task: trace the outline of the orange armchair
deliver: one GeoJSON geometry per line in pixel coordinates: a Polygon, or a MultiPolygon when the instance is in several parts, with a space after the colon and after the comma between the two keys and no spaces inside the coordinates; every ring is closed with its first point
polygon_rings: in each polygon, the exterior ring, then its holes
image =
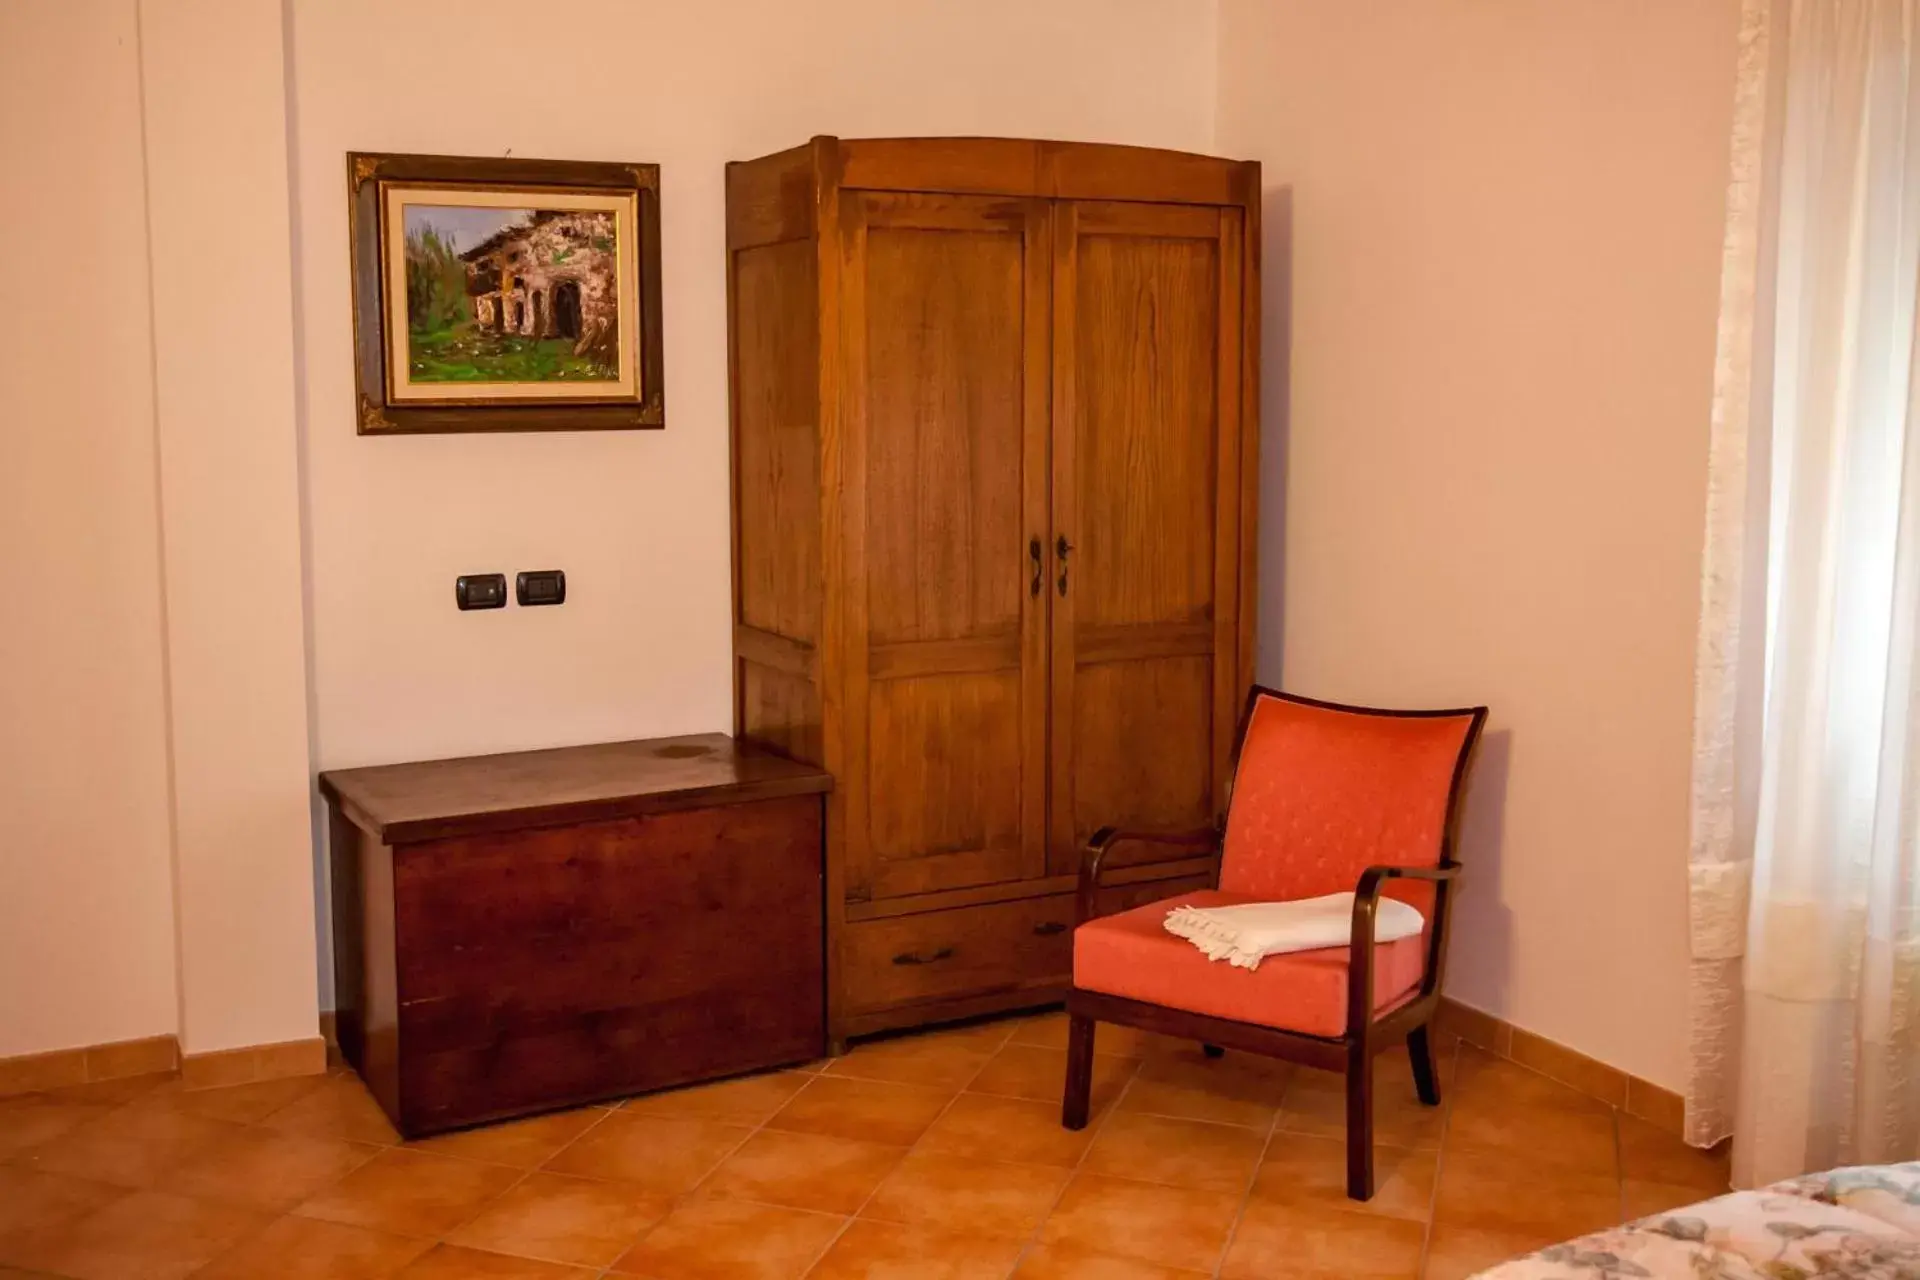
{"type": "Polygon", "coordinates": [[[1235,751],[1226,820],[1216,831],[1178,834],[1098,830],[1088,843],[1080,870],[1062,1123],[1077,1130],[1088,1121],[1095,1022],[1105,1021],[1201,1041],[1212,1055],[1232,1048],[1346,1073],[1349,1195],[1362,1201],[1372,1197],[1372,1058],[1404,1040],[1422,1103],[1440,1102],[1428,1027],[1439,1003],[1453,884],[1459,874],[1453,841],[1464,777],[1487,710],[1398,711],[1342,706],[1255,687],[1250,697],[1235,751]],[[1270,956],[1252,971],[1215,962],[1162,926],[1170,908],[1300,899],[1349,890],[1356,892],[1349,946],[1270,956]],[[1102,917],[1096,907],[1104,869],[1117,850],[1131,844],[1169,845],[1216,853],[1216,886],[1102,917]],[[1375,914],[1382,896],[1401,898],[1420,909],[1427,923],[1422,935],[1373,944],[1375,914]]]}

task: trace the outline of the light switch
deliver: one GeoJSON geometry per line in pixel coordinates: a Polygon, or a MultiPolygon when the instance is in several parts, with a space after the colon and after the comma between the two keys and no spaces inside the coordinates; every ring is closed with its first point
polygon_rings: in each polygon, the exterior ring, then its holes
{"type": "Polygon", "coordinates": [[[560,605],[566,600],[566,580],[564,571],[556,570],[518,572],[516,579],[516,597],[520,606],[560,605]]]}
{"type": "Polygon", "coordinates": [[[496,609],[504,608],[507,602],[505,575],[500,573],[462,575],[456,579],[456,602],[460,610],[496,609]]]}

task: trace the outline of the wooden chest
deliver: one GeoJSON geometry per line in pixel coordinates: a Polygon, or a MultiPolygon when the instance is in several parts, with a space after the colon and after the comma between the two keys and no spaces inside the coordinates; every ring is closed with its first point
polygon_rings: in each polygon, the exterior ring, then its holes
{"type": "Polygon", "coordinates": [[[822,833],[825,772],[717,734],[328,772],[319,781],[330,806],[337,1025],[341,1049],[407,1136],[819,1057],[825,1046],[822,833]]]}

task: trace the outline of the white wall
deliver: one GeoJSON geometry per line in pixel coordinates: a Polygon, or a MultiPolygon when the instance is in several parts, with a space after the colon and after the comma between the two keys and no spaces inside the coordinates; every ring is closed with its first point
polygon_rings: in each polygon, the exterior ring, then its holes
{"type": "Polygon", "coordinates": [[[722,165],[822,133],[1038,135],[1209,150],[1264,160],[1269,183],[1264,672],[1304,691],[1382,703],[1486,699],[1495,713],[1471,816],[1454,992],[1525,1026],[1667,1085],[1682,1076],[1687,734],[1719,226],[1737,0],[1379,0],[1062,0],[578,3],[546,41],[518,3],[333,0],[147,0],[143,32],[132,0],[7,0],[0,11],[0,237],[16,249],[0,289],[0,568],[25,585],[0,631],[0,1055],[185,1029],[192,1050],[308,1034],[313,1008],[308,768],[722,727],[729,721],[722,165]],[[667,431],[361,440],[353,432],[343,155],[354,149],[659,161],[664,166],[667,431]],[[461,615],[449,597],[461,571],[566,568],[565,607],[461,615]],[[178,783],[180,955],[175,956],[170,763],[178,783]],[[142,166],[140,41],[145,38],[147,165],[142,166]]]}
{"type": "Polygon", "coordinates": [[[154,430],[134,0],[82,4],[36,0],[0,5],[0,165],[9,189],[0,203],[0,242],[13,247],[0,289],[0,569],[9,591],[0,634],[0,1056],[162,1034],[175,1028],[175,985],[154,430]]]}
{"type": "Polygon", "coordinates": [[[318,759],[320,768],[728,727],[731,719],[723,165],[833,132],[846,136],[974,133],[1116,141],[1204,150],[1210,142],[1215,52],[1210,0],[989,0],[961,5],[924,0],[843,0],[827,5],[761,0],[700,4],[586,0],[554,20],[569,36],[549,51],[525,29],[525,5],[498,0],[461,6],[384,0],[298,0],[293,11],[298,251],[302,313],[318,759]],[[667,430],[663,432],[365,439],[355,437],[343,158],[349,149],[660,162],[662,166],[667,430]],[[564,607],[460,614],[451,585],[461,572],[565,568],[570,596],[564,607]]]}
{"type": "Polygon", "coordinates": [[[1215,47],[1211,0],[989,0],[961,5],[923,0],[843,0],[827,6],[768,0],[699,4],[592,1],[568,7],[564,28],[583,34],[550,58],[522,29],[525,6],[500,0],[462,6],[456,21],[444,5],[383,0],[298,0],[293,17],[298,270],[301,311],[318,768],[729,728],[731,708],[723,164],[829,135],[971,134],[1052,137],[1206,150],[1211,136],[1215,47]],[[662,164],[666,431],[367,439],[355,437],[344,176],[348,150],[646,161],[662,164]],[[461,572],[565,568],[570,596],[564,607],[460,614],[451,585],[461,572]]]}
{"type": "Polygon", "coordinates": [[[27,591],[0,628],[0,780],[10,828],[0,855],[0,1056],[177,1030],[190,1052],[311,1035],[316,987],[310,768],[719,727],[729,723],[722,165],[824,133],[1038,135],[1205,149],[1211,136],[1215,47],[1212,0],[1025,0],[678,3],[601,0],[569,6],[553,42],[529,32],[525,4],[306,0],[13,0],[0,6],[0,168],[11,187],[0,227],[15,252],[0,310],[0,390],[10,465],[0,469],[0,568],[27,591]],[[352,148],[658,161],[663,165],[668,431],[656,433],[361,440],[353,434],[343,157],[352,148]],[[449,598],[460,571],[565,567],[571,596],[564,608],[461,616],[449,598]]]}
{"type": "Polygon", "coordinates": [[[16,0],[0,6],[0,167],[10,187],[0,206],[0,238],[15,251],[0,292],[0,406],[7,461],[0,468],[0,569],[11,588],[0,643],[0,1057],[174,1032],[189,1054],[317,1035],[305,679],[280,7],[274,0],[16,0]]]}
{"type": "Polygon", "coordinates": [[[1493,710],[1465,833],[1467,873],[1449,982],[1452,995],[1670,1088],[1684,1082],[1685,873],[1691,689],[1724,181],[1738,0],[1387,0],[1361,5],[1305,0],[1222,0],[1219,147],[1264,162],[1268,206],[1262,671],[1303,692],[1391,706],[1486,701],[1493,710]]]}
{"type": "Polygon", "coordinates": [[[141,30],[155,362],[176,831],[175,876],[183,1051],[190,1053],[311,1038],[318,1032],[313,879],[310,870],[308,728],[295,396],[283,38],[279,0],[143,0],[141,30]]]}

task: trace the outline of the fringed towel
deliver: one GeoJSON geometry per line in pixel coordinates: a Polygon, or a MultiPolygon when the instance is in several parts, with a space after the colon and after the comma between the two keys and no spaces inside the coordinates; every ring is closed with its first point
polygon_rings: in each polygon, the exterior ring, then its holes
{"type": "MultiPolygon", "coordinates": [[[[1309,899],[1212,908],[1176,907],[1169,912],[1163,924],[1167,931],[1190,941],[1213,961],[1224,959],[1235,966],[1254,971],[1264,956],[1350,945],[1355,893],[1342,892],[1309,899]]],[[[1389,942],[1416,935],[1424,929],[1425,919],[1416,908],[1398,899],[1380,898],[1375,919],[1375,943],[1389,942]]]]}

